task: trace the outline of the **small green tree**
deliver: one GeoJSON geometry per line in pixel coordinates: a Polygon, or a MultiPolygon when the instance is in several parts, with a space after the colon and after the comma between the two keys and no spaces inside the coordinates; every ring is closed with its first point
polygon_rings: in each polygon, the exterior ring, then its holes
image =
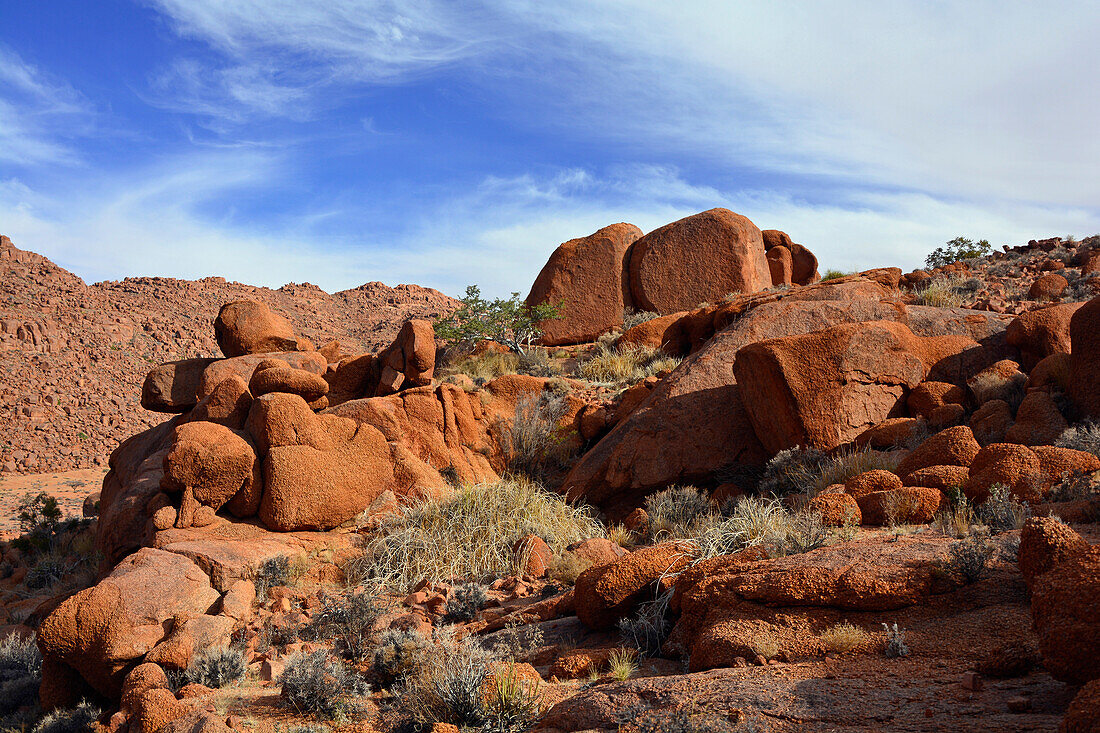
{"type": "Polygon", "coordinates": [[[981,240],[976,243],[966,237],[957,237],[947,242],[945,246],[936,248],[933,252],[926,257],[925,264],[930,269],[945,266],[961,260],[976,258],[989,254],[992,245],[986,240],[981,240]]]}
{"type": "Polygon", "coordinates": [[[562,309],[560,305],[548,303],[529,305],[520,299],[519,293],[513,292],[510,298],[489,301],[482,298],[479,287],[471,284],[461,300],[462,306],[448,317],[436,321],[434,325],[437,336],[451,343],[467,341],[488,340],[502,344],[517,354],[523,354],[542,333],[540,322],[560,317],[562,309]]]}

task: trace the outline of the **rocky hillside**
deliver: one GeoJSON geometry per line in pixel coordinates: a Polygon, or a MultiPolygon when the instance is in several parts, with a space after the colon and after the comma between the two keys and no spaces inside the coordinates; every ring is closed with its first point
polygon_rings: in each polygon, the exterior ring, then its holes
{"type": "Polygon", "coordinates": [[[0,449],[0,471],[20,473],[67,470],[106,464],[106,457],[124,438],[162,421],[164,416],[134,408],[144,377],[153,364],[187,358],[220,356],[211,325],[222,304],[244,298],[262,301],[294,323],[299,333],[319,346],[335,339],[349,352],[376,350],[392,341],[403,320],[416,317],[433,318],[452,310],[456,302],[436,290],[412,285],[387,286],[377,281],[330,295],[313,285],[290,283],[276,290],[211,277],[196,281],[143,277],[86,285],[81,279],[38,254],[16,248],[9,238],[0,236],[0,419],[7,425],[0,449]]]}

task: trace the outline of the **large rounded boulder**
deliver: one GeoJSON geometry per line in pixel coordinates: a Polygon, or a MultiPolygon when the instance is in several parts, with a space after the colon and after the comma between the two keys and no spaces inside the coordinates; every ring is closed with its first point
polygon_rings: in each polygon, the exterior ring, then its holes
{"type": "Polygon", "coordinates": [[[274,312],[262,301],[242,300],[224,304],[214,322],[216,339],[224,355],[229,358],[250,354],[298,350],[298,341],[289,322],[274,312]]]}
{"type": "Polygon", "coordinates": [[[630,253],[629,270],[631,291],[635,308],[667,315],[692,308],[703,302],[714,302],[733,292],[751,293],[771,287],[771,272],[767,261],[761,232],[749,219],[723,208],[717,208],[687,217],[654,230],[634,243],[630,253]]]}

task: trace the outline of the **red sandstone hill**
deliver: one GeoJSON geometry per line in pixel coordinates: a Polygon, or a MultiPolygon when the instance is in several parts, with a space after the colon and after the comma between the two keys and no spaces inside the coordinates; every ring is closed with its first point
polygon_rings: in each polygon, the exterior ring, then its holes
{"type": "Polygon", "coordinates": [[[162,421],[167,416],[134,408],[143,380],[153,364],[190,357],[220,355],[211,325],[221,304],[244,298],[262,301],[295,324],[296,330],[319,346],[336,338],[350,352],[375,351],[391,343],[406,318],[435,318],[453,308],[457,302],[436,290],[415,285],[387,286],[377,281],[330,295],[311,283],[290,283],[276,290],[211,277],[196,281],[157,277],[136,277],[90,285],[43,256],[16,248],[8,237],[0,235],[0,418],[6,426],[0,450],[0,472],[31,472],[67,470],[105,464],[107,456],[124,438],[162,421]]]}

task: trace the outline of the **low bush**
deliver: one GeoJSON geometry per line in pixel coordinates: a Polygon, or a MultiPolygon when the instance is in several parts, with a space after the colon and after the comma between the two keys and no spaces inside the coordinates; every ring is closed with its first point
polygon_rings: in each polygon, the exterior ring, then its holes
{"type": "Polygon", "coordinates": [[[935,278],[916,293],[915,304],[920,305],[938,307],[942,308],[959,307],[962,303],[966,294],[962,278],[935,278]]]}
{"type": "Polygon", "coordinates": [[[841,278],[846,276],[849,274],[839,270],[833,269],[828,269],[822,277],[820,281],[827,281],[841,278]]]}
{"type": "Polygon", "coordinates": [[[792,493],[808,493],[814,490],[820,482],[820,477],[827,458],[822,452],[812,447],[797,447],[781,451],[768,461],[758,485],[759,493],[768,495],[781,496],[792,493]]]}
{"type": "Polygon", "coordinates": [[[487,351],[481,354],[462,357],[447,365],[441,371],[441,376],[447,376],[459,374],[467,375],[477,384],[483,384],[500,376],[517,373],[520,365],[519,355],[511,352],[502,353],[493,351],[487,351]]]}
{"type": "Polygon", "coordinates": [[[472,621],[489,600],[485,588],[477,583],[465,583],[454,588],[451,596],[448,600],[446,613],[444,619],[452,623],[472,621]]]}
{"type": "Polygon", "coordinates": [[[234,684],[242,680],[247,672],[247,658],[241,650],[231,647],[214,647],[206,650],[195,656],[186,672],[188,682],[204,685],[209,688],[218,689],[234,684]]]}
{"type": "Polygon", "coordinates": [[[42,657],[33,638],[24,639],[12,633],[0,642],[0,726],[5,728],[18,723],[13,717],[22,707],[35,705],[41,676],[42,657]]]}
{"type": "Polygon", "coordinates": [[[844,653],[860,647],[867,643],[871,637],[870,633],[846,621],[835,625],[820,633],[819,638],[828,651],[839,653],[844,653]]]}
{"type": "Polygon", "coordinates": [[[464,487],[448,498],[408,507],[362,537],[363,551],[342,565],[348,582],[355,585],[370,580],[405,593],[422,580],[434,581],[449,578],[469,578],[500,577],[513,572],[512,546],[524,535],[531,533],[547,538],[555,555],[563,553],[569,544],[587,538],[603,536],[604,529],[586,507],[573,506],[535,482],[522,478],[507,478],[495,483],[464,487]]]}
{"type": "Polygon", "coordinates": [[[1063,502],[1094,498],[1100,491],[1100,472],[1091,474],[1080,474],[1067,476],[1054,486],[1047,497],[1047,501],[1054,502],[1063,502]]]}
{"type": "Polygon", "coordinates": [[[768,630],[756,634],[751,640],[750,647],[754,653],[768,660],[773,659],[779,655],[781,651],[781,643],[777,634],[774,631],[768,630]]]}
{"type": "Polygon", "coordinates": [[[956,538],[968,536],[976,521],[976,517],[972,506],[966,497],[960,493],[956,498],[936,514],[933,521],[934,528],[946,536],[956,538]]]}
{"type": "Polygon", "coordinates": [[[560,376],[562,372],[561,367],[550,359],[546,350],[534,348],[519,355],[516,369],[516,373],[532,376],[546,378],[560,376]]]}
{"type": "Polygon", "coordinates": [[[29,589],[35,590],[52,588],[60,583],[67,575],[75,570],[79,564],[68,563],[64,558],[51,553],[41,557],[30,567],[25,576],[23,583],[29,589]]]}
{"type": "Polygon", "coordinates": [[[72,708],[54,710],[41,719],[33,728],[32,733],[91,733],[102,712],[99,708],[85,701],[83,701],[76,706],[72,708]]]}
{"type": "Polygon", "coordinates": [[[327,652],[321,650],[312,653],[293,655],[288,659],[284,670],[277,680],[281,687],[281,697],[285,704],[300,714],[316,714],[332,717],[353,707],[355,698],[370,691],[360,677],[346,668],[342,662],[329,656],[327,652]]]}
{"type": "Polygon", "coordinates": [[[955,542],[950,546],[948,559],[940,563],[940,568],[951,575],[960,576],[968,583],[976,582],[984,575],[987,564],[993,554],[994,548],[987,538],[975,535],[955,542]]]}
{"type": "Polygon", "coordinates": [[[778,546],[785,540],[788,520],[788,514],[779,500],[756,497],[744,497],[735,504],[730,514],[717,520],[697,537],[700,559],[729,554],[757,545],[778,546]]]}
{"type": "Polygon", "coordinates": [[[253,581],[255,587],[257,600],[262,603],[266,601],[271,588],[289,585],[291,581],[291,566],[287,556],[281,555],[264,561],[254,572],[253,581]]]}
{"type": "Polygon", "coordinates": [[[618,630],[623,641],[632,645],[641,657],[651,657],[659,655],[672,626],[669,616],[669,603],[671,599],[671,593],[664,593],[657,598],[640,604],[634,615],[620,620],[618,624],[618,630]]]}
{"type": "Polygon", "coordinates": [[[1025,502],[1020,502],[1010,491],[1006,485],[995,483],[990,488],[990,497],[978,508],[978,517],[994,534],[1022,528],[1024,524],[1031,515],[1030,506],[1025,502]]]}
{"type": "Polygon", "coordinates": [[[560,425],[568,411],[568,403],[563,396],[544,392],[538,395],[527,395],[517,400],[513,419],[510,423],[502,421],[500,425],[502,451],[509,468],[537,479],[543,476],[552,469],[565,467],[574,454],[568,440],[568,432],[560,425]]]}
{"type": "Polygon", "coordinates": [[[895,621],[892,625],[882,623],[885,634],[884,653],[887,658],[896,658],[908,656],[910,652],[905,640],[906,630],[900,628],[895,621]]]}
{"type": "Polygon", "coordinates": [[[623,322],[622,331],[625,332],[634,327],[640,325],[656,318],[661,317],[659,313],[647,311],[640,311],[632,309],[625,309],[623,315],[623,322]]]}
{"type": "Polygon", "coordinates": [[[396,691],[403,709],[418,724],[428,727],[435,723],[447,723],[461,727],[480,728],[489,722],[483,692],[490,659],[486,651],[470,640],[456,641],[453,637],[444,636],[437,640],[430,662],[419,665],[406,676],[396,691]]]}
{"type": "Polygon", "coordinates": [[[592,562],[572,552],[566,552],[553,558],[549,572],[549,576],[555,581],[567,585],[574,585],[579,575],[592,566],[592,562]]]}
{"type": "Polygon", "coordinates": [[[777,544],[777,554],[789,555],[805,553],[823,546],[827,543],[831,536],[829,529],[825,525],[822,517],[819,512],[808,510],[802,510],[788,515],[782,531],[782,538],[777,544]]]}
{"type": "Polygon", "coordinates": [[[657,540],[690,538],[698,534],[699,525],[706,522],[714,512],[708,497],[704,492],[692,486],[674,486],[646,497],[645,508],[648,515],[650,535],[657,540]]]}
{"type": "Polygon", "coordinates": [[[349,659],[359,661],[365,659],[371,652],[370,639],[374,625],[381,613],[376,597],[368,591],[361,590],[343,594],[325,595],[321,601],[321,607],[302,634],[308,638],[334,639],[337,651],[349,659]]]}
{"type": "Polygon", "coordinates": [[[16,515],[21,531],[21,536],[12,542],[19,550],[43,552],[48,550],[54,537],[61,527],[62,512],[56,498],[44,492],[35,495],[29,494],[24,495],[17,508],[16,515]]]}
{"type": "Polygon", "coordinates": [[[425,657],[429,655],[433,646],[431,640],[413,631],[389,629],[382,633],[374,648],[372,669],[375,677],[382,686],[387,688],[397,683],[424,661],[425,657]]]}
{"type": "Polygon", "coordinates": [[[1070,427],[1063,432],[1055,442],[1056,447],[1066,448],[1088,452],[1100,457],[1100,423],[1090,420],[1086,420],[1078,424],[1070,427]]]}

